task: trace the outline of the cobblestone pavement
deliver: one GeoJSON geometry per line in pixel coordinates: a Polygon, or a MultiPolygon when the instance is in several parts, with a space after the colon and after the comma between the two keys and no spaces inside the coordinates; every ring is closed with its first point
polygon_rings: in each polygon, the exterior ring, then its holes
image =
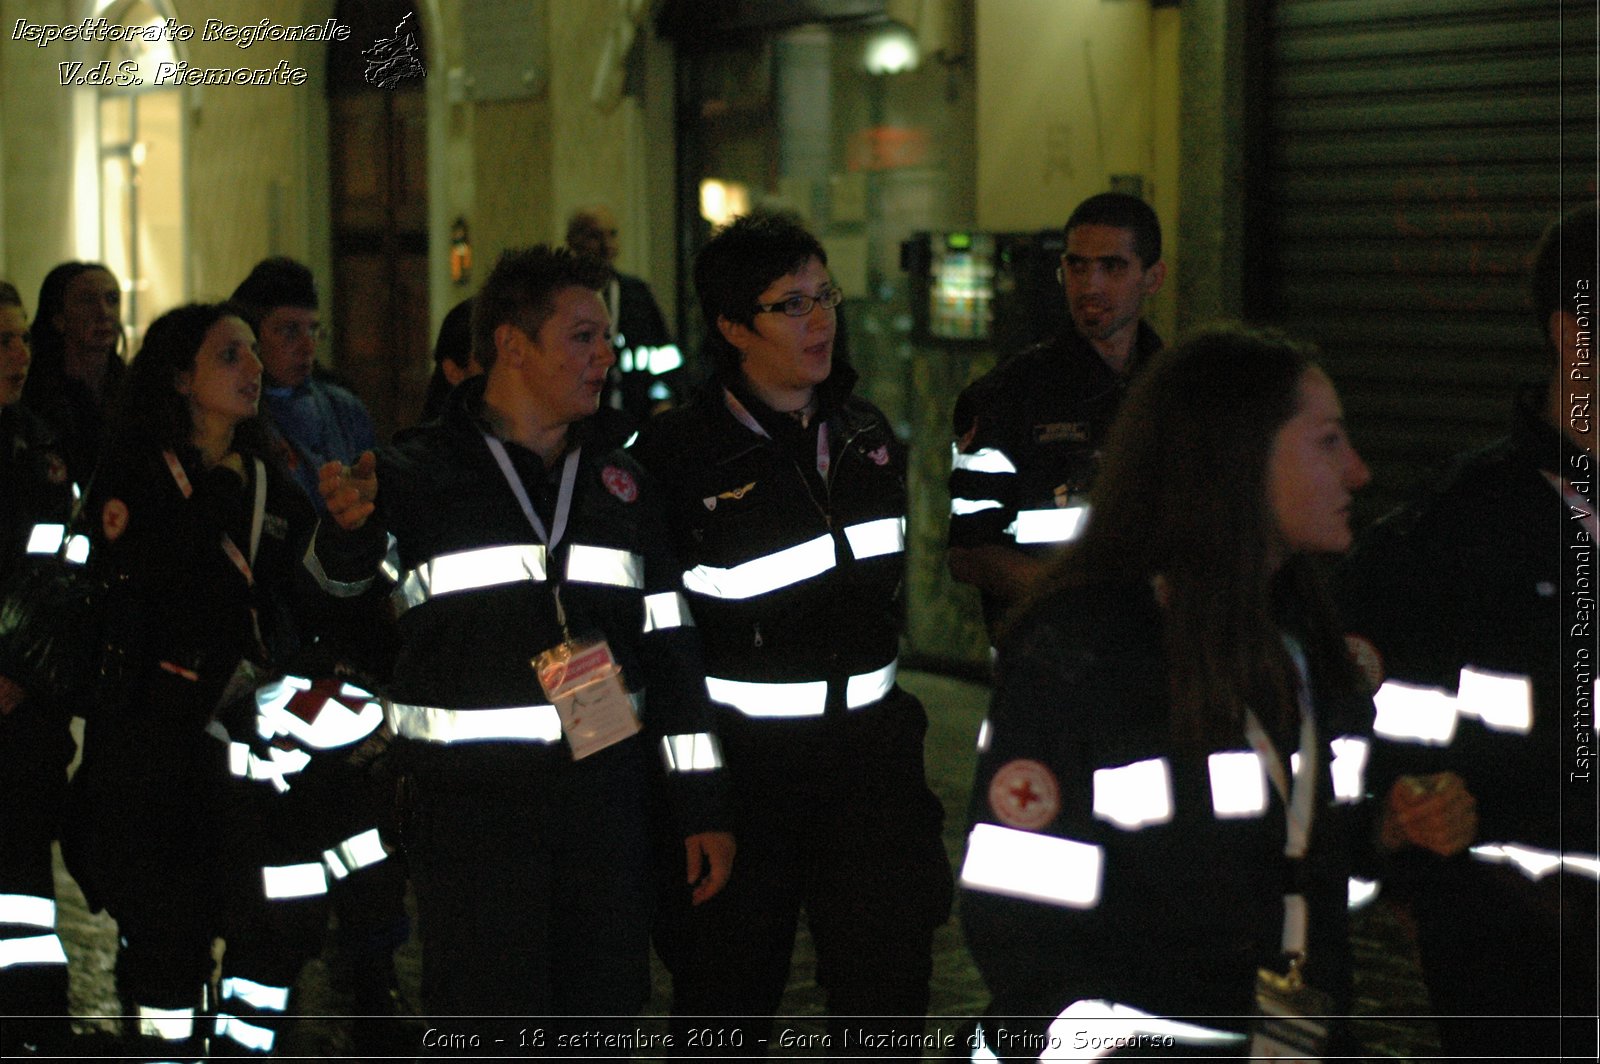
{"type": "MultiPolygon", "coordinates": [[[[1356,1034],[1373,1057],[1417,1059],[1438,1053],[1435,1036],[1418,979],[1415,958],[1401,923],[1379,904],[1359,918],[1355,942],[1358,968],[1356,1034]]],[[[945,840],[953,865],[960,855],[962,829],[973,768],[973,739],[988,702],[986,687],[926,673],[902,673],[902,684],[926,704],[931,719],[928,744],[930,784],[946,808],[945,840]]],[[[115,955],[115,924],[106,915],[87,912],[80,893],[57,861],[60,929],[72,964],[71,1005],[79,1031],[114,1033],[117,1007],[112,973],[115,955]]],[[[284,1035],[283,1053],[290,1057],[322,1058],[352,1056],[347,1004],[330,984],[328,965],[320,959],[307,966],[297,990],[304,1016],[284,1035]]],[[[936,932],[929,1032],[955,1032],[986,1005],[987,994],[962,944],[954,919],[936,932]]],[[[823,1033],[822,996],[815,984],[812,944],[802,927],[780,1025],[803,1035],[823,1033]]],[[[412,1005],[417,1002],[421,957],[415,939],[396,954],[403,990],[412,1005]]],[[[668,983],[657,967],[654,994],[638,1029],[663,1033],[668,983]]],[[[94,1043],[76,1057],[94,1053],[94,1043]]]]}

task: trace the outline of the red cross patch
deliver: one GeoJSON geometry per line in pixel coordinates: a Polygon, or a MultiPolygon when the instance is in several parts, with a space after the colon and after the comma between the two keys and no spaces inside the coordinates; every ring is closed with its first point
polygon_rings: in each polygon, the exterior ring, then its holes
{"type": "Polygon", "coordinates": [[[991,810],[1002,823],[1025,830],[1034,830],[1046,826],[1054,820],[1060,809],[1060,795],[1058,783],[1049,768],[1041,762],[1020,758],[1003,765],[992,778],[988,793],[991,810]]]}
{"type": "Polygon", "coordinates": [[[636,481],[627,471],[615,466],[608,466],[603,469],[601,476],[604,484],[611,493],[625,503],[631,503],[636,500],[638,492],[636,481]]]}
{"type": "Polygon", "coordinates": [[[45,476],[48,482],[53,485],[59,485],[65,483],[68,478],[68,469],[65,462],[59,455],[52,452],[46,456],[45,476]]]}
{"type": "Polygon", "coordinates": [[[307,690],[297,691],[289,700],[286,707],[289,712],[309,724],[314,723],[329,701],[337,701],[358,715],[369,699],[342,694],[343,683],[333,679],[319,679],[307,690]]]}

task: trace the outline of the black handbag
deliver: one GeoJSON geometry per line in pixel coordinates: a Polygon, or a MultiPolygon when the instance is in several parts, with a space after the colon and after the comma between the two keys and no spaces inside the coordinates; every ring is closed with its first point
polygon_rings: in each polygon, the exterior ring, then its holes
{"type": "Polygon", "coordinates": [[[116,591],[108,580],[86,564],[88,537],[78,531],[81,504],[62,530],[61,543],[53,552],[29,554],[0,587],[0,673],[20,685],[30,698],[42,700],[67,713],[88,717],[122,679],[124,654],[108,641],[107,608],[116,591]]]}

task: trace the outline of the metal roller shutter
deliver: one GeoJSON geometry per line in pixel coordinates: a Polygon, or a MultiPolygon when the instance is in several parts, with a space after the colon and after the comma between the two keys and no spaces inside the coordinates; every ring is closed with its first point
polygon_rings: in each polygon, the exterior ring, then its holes
{"type": "Polygon", "coordinates": [[[1355,440],[1374,468],[1375,482],[1363,501],[1363,516],[1371,517],[1409,493],[1421,475],[1453,454],[1504,433],[1511,389],[1544,374],[1540,343],[1526,294],[1527,256],[1545,224],[1561,210],[1596,197],[1596,6],[1592,0],[1274,0],[1267,21],[1263,162],[1258,204],[1252,314],[1319,343],[1344,398],[1355,440]]]}

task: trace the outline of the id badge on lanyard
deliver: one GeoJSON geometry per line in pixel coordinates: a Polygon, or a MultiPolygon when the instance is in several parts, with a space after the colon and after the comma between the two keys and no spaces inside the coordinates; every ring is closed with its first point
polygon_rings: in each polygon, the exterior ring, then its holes
{"type": "MultiPolygon", "coordinates": [[[[1251,1027],[1251,1057],[1320,1062],[1326,1052],[1328,1037],[1327,1018],[1333,1010],[1332,996],[1306,983],[1302,976],[1307,950],[1308,911],[1305,896],[1299,893],[1285,894],[1282,951],[1290,959],[1287,974],[1265,967],[1258,969],[1256,984],[1257,1015],[1251,1027]]],[[[1246,714],[1246,736],[1266,767],[1272,785],[1285,803],[1285,857],[1292,859],[1304,858],[1308,846],[1316,798],[1316,781],[1320,763],[1313,708],[1308,694],[1309,682],[1303,653],[1294,642],[1286,640],[1299,675],[1300,714],[1299,769],[1290,781],[1290,769],[1253,712],[1246,714]]]]}
{"type": "MultiPolygon", "coordinates": [[[[624,684],[621,670],[605,639],[577,640],[569,630],[557,580],[552,579],[552,593],[564,640],[535,657],[531,663],[545,695],[557,709],[563,731],[575,760],[583,759],[639,732],[641,728],[624,684]]],[[[569,518],[580,453],[576,448],[567,455],[563,468],[552,529],[547,532],[514,469],[502,442],[486,433],[484,439],[539,540],[544,543],[553,575],[555,551],[564,535],[569,518]]]]}

